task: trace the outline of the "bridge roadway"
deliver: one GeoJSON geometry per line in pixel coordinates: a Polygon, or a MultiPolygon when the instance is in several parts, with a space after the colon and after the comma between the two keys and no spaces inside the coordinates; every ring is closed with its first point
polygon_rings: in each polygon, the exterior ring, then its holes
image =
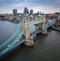
{"type": "MultiPolygon", "coordinates": [[[[25,26],[24,28],[20,33],[20,25],[18,25],[18,27],[15,33],[7,40],[6,39],[6,43],[5,41],[4,43],[0,45],[0,56],[5,54],[7,52],[21,44],[25,41],[25,37],[23,37],[23,33],[25,32],[25,26]]],[[[36,26],[34,25],[40,23],[43,21],[33,21],[29,22],[31,37],[32,39],[36,34],[37,33],[42,31],[38,29],[36,31],[36,27],[34,31],[33,29],[31,33],[31,29],[36,26]],[[32,28],[32,26],[33,26],[33,27],[32,28]],[[32,35],[32,33],[33,33],[33,34],[32,35]]],[[[46,28],[48,28],[48,25],[50,27],[52,25],[46,24],[46,28]]]]}

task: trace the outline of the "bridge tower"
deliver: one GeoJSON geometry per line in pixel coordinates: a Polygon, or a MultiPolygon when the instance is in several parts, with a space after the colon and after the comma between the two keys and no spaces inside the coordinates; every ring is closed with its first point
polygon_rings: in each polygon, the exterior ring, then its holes
{"type": "Polygon", "coordinates": [[[30,30],[29,26],[28,21],[26,17],[23,17],[22,21],[25,21],[20,23],[21,27],[21,32],[25,26],[25,32],[24,33],[25,39],[26,39],[24,44],[27,46],[34,46],[34,43],[32,39],[31,38],[30,32],[29,28],[30,30]]]}
{"type": "Polygon", "coordinates": [[[43,15],[39,17],[39,21],[42,20],[42,22],[36,25],[40,28],[41,28],[41,33],[45,35],[47,35],[47,32],[48,34],[45,24],[46,26],[46,20],[45,15],[43,15]]]}
{"type": "Polygon", "coordinates": [[[32,40],[30,35],[29,26],[28,22],[25,22],[26,31],[25,32],[25,39],[26,37],[25,45],[28,46],[34,46],[34,44],[33,40],[32,40]]]}
{"type": "Polygon", "coordinates": [[[48,33],[47,30],[45,26],[46,24],[45,25],[46,21],[46,17],[44,15],[42,18],[43,23],[42,26],[42,32],[41,33],[45,35],[49,34],[48,33]]]}

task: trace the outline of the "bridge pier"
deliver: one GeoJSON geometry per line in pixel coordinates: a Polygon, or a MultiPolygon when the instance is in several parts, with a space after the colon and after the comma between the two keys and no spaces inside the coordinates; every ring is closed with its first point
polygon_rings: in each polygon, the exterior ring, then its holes
{"type": "Polygon", "coordinates": [[[41,33],[45,35],[49,34],[48,33],[46,28],[45,27],[45,22],[43,22],[42,27],[42,32],[41,33]]]}
{"type": "Polygon", "coordinates": [[[44,35],[47,35],[48,33],[46,29],[44,29],[44,31],[43,29],[41,33],[44,35]]]}
{"type": "Polygon", "coordinates": [[[25,22],[25,28],[26,26],[25,35],[26,40],[24,44],[27,46],[34,46],[34,44],[33,40],[32,40],[30,35],[29,26],[28,22],[25,22]]]}

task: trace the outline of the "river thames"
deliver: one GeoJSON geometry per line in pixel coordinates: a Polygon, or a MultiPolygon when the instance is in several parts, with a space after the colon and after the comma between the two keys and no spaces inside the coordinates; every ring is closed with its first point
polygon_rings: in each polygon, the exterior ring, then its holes
{"type": "MultiPolygon", "coordinates": [[[[60,32],[50,29],[48,31],[48,35],[43,35],[39,33],[35,35],[37,36],[34,38],[34,44],[35,42],[34,47],[27,47],[23,45],[25,44],[23,44],[20,46],[19,46],[12,51],[7,54],[3,57],[2,56],[1,61],[4,61],[2,60],[7,61],[60,61],[60,32]]],[[[6,21],[0,21],[0,44],[4,42],[6,41],[4,40],[6,40],[16,31],[18,24],[13,23],[6,21]]]]}

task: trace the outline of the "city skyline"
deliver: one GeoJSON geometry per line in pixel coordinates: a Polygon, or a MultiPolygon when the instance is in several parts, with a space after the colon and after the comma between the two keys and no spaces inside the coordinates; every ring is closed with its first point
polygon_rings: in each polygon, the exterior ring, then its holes
{"type": "Polygon", "coordinates": [[[26,7],[30,10],[31,9],[35,10],[34,11],[34,13],[40,11],[45,13],[49,13],[60,12],[60,0],[0,0],[0,14],[11,13],[12,13],[13,8],[14,9],[17,9],[19,13],[23,12],[25,6],[26,7]]]}

